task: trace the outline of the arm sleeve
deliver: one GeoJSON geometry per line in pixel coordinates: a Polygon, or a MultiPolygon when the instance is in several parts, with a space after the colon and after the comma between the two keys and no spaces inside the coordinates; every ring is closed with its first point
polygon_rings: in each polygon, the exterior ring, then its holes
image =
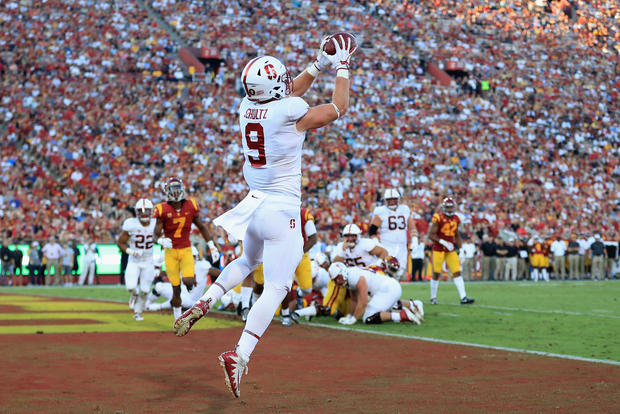
{"type": "Polygon", "coordinates": [[[301,118],[308,112],[309,106],[301,97],[291,97],[287,98],[286,102],[288,106],[288,113],[289,121],[295,122],[301,118]]]}
{"type": "Polygon", "coordinates": [[[306,236],[309,237],[317,233],[314,221],[310,220],[307,220],[305,224],[304,229],[306,236]]]}

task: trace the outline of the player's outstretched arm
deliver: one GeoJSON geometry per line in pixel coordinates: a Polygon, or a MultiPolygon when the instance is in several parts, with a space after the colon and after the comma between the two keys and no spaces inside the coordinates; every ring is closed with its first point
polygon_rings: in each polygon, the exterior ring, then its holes
{"type": "Polygon", "coordinates": [[[310,87],[321,71],[327,70],[332,66],[332,62],[323,51],[324,44],[328,41],[329,37],[323,37],[323,39],[318,50],[316,59],[299,75],[293,80],[291,96],[302,97],[310,87]]]}
{"type": "Polygon", "coordinates": [[[349,106],[349,89],[350,85],[349,78],[349,64],[352,53],[349,49],[348,44],[343,46],[333,38],[331,40],[336,51],[334,55],[325,55],[330,61],[332,65],[336,70],[335,86],[332,96],[332,102],[328,104],[320,105],[309,109],[303,117],[296,123],[297,131],[302,132],[311,129],[318,128],[329,124],[345,114],[349,106]]]}

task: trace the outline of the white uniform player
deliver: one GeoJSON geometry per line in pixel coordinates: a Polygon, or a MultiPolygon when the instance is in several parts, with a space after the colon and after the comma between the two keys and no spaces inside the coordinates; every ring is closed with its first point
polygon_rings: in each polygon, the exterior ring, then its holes
{"type": "Polygon", "coordinates": [[[146,304],[146,300],[155,276],[153,257],[153,237],[156,221],[152,216],[153,206],[149,199],[140,199],[136,204],[135,209],[137,217],[127,219],[123,222],[121,234],[117,242],[119,248],[129,255],[125,276],[125,284],[127,291],[131,293],[130,305],[134,310],[134,318],[138,321],[143,320],[142,313],[146,304]]]}
{"type": "Polygon", "coordinates": [[[341,42],[331,39],[336,51],[335,55],[320,54],[323,62],[304,72],[292,82],[286,66],[273,56],[262,56],[250,60],[241,73],[241,79],[246,95],[239,107],[240,128],[245,161],[242,173],[251,191],[236,207],[214,220],[214,224],[221,226],[234,237],[243,241],[243,254],[226,266],[218,279],[198,302],[175,322],[174,329],[178,337],[187,334],[195,322],[204,316],[225,293],[241,282],[262,262],[265,283],[263,293],[249,311],[244,329],[235,350],[222,353],[218,359],[224,369],[227,385],[235,397],[240,396],[240,381],[253,350],[270,323],[275,312],[291,287],[293,274],[302,257],[303,249],[300,214],[301,198],[301,153],[307,130],[322,127],[334,121],[348,108],[349,94],[349,80],[348,62],[354,46],[342,37],[341,42]],[[321,69],[334,66],[337,72],[331,103],[310,108],[301,97],[311,85],[321,69]]]}
{"type": "MultiPolygon", "coordinates": [[[[183,283],[181,289],[182,308],[190,308],[203,294],[206,288],[208,281],[208,275],[211,265],[206,259],[201,259],[198,251],[196,247],[192,246],[192,251],[195,261],[195,268],[194,266],[196,284],[189,292],[187,288],[183,283]]],[[[149,304],[148,310],[152,311],[171,308],[170,300],[173,298],[172,284],[168,282],[157,282],[153,288],[156,294],[167,299],[167,302],[149,304]]]]}
{"type": "Polygon", "coordinates": [[[347,266],[366,267],[377,263],[379,259],[384,259],[388,254],[387,250],[378,243],[377,239],[361,238],[361,231],[357,225],[353,224],[347,224],[343,230],[343,236],[345,240],[337,245],[333,253],[334,261],[343,261],[347,266]]]}
{"type": "Polygon", "coordinates": [[[356,305],[354,313],[341,318],[339,322],[346,325],[353,324],[360,318],[366,323],[379,323],[390,320],[397,322],[408,321],[418,324],[422,323],[420,317],[415,314],[411,304],[403,304],[402,310],[391,312],[392,305],[400,299],[402,292],[400,283],[396,280],[370,270],[357,267],[348,267],[339,261],[330,266],[329,271],[330,277],[338,284],[346,284],[353,295],[356,305]]]}
{"type": "Polygon", "coordinates": [[[324,297],[327,292],[327,286],[330,279],[327,270],[323,267],[318,264],[315,260],[311,260],[312,282],[312,290],[320,292],[324,297]]]}
{"type": "Polygon", "coordinates": [[[397,189],[386,189],[384,195],[385,205],[379,206],[375,208],[369,230],[370,237],[377,237],[377,229],[378,231],[378,238],[381,244],[388,252],[390,256],[396,257],[400,265],[400,269],[395,277],[402,280],[407,268],[408,246],[408,232],[413,226],[410,210],[408,206],[403,204],[399,204],[400,195],[397,189]]]}

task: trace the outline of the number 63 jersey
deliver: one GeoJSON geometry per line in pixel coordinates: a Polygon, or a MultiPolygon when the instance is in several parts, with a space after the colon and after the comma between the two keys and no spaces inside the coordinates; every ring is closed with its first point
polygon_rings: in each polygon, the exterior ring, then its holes
{"type": "Polygon", "coordinates": [[[301,199],[301,154],[306,133],[297,131],[296,126],[297,121],[307,113],[309,106],[301,97],[289,97],[264,103],[251,102],[247,97],[242,100],[239,109],[239,118],[245,162],[243,169],[243,173],[250,190],[259,190],[268,194],[282,195],[301,199]]]}
{"type": "Polygon", "coordinates": [[[123,223],[122,230],[127,232],[130,235],[128,243],[130,248],[140,253],[139,257],[130,256],[128,260],[135,261],[147,262],[153,260],[153,237],[156,221],[155,219],[151,218],[148,225],[143,226],[137,218],[128,218],[123,223]]]}
{"type": "Polygon", "coordinates": [[[410,210],[408,206],[401,203],[395,210],[393,210],[384,205],[376,207],[373,214],[381,219],[381,227],[379,228],[381,244],[386,243],[392,245],[407,245],[408,220],[410,215],[410,210]]]}

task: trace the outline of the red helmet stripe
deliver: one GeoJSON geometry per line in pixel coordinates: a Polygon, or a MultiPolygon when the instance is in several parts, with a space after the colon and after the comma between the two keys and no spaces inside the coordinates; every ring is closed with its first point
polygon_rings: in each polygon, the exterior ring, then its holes
{"type": "Polygon", "coordinates": [[[249,98],[249,93],[246,82],[247,81],[247,77],[249,70],[253,64],[256,60],[260,59],[260,57],[256,57],[249,62],[243,74],[243,78],[242,81],[246,94],[249,98]]]}

